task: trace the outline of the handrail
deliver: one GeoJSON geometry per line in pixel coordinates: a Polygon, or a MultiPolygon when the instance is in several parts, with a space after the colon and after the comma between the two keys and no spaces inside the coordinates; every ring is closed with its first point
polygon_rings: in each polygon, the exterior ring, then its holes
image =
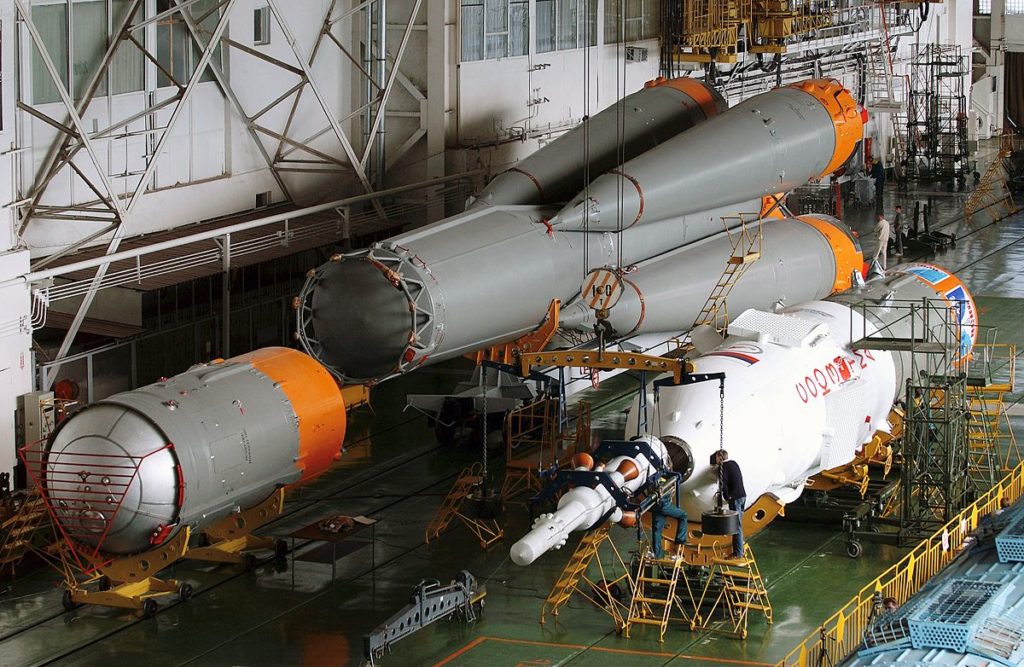
{"type": "Polygon", "coordinates": [[[202,232],[191,235],[85,260],[50,269],[32,272],[0,282],[0,288],[16,284],[33,283],[59,276],[141,256],[191,243],[220,238],[226,235],[336,209],[397,194],[439,185],[449,182],[481,174],[483,170],[474,170],[432,179],[366,194],[351,197],[313,206],[272,215],[262,218],[202,232]]]}
{"type": "Polygon", "coordinates": [[[863,636],[870,620],[877,592],[884,597],[893,596],[901,606],[934,576],[955,559],[962,549],[966,540],[977,527],[982,518],[1001,509],[1004,499],[1011,504],[1021,497],[1024,486],[1024,464],[1023,462],[975,502],[963,510],[931,536],[920,543],[908,554],[859,591],[854,597],[818,627],[783,659],[776,663],[776,667],[807,667],[826,663],[821,660],[826,652],[833,665],[850,655],[861,645],[863,636]]]}

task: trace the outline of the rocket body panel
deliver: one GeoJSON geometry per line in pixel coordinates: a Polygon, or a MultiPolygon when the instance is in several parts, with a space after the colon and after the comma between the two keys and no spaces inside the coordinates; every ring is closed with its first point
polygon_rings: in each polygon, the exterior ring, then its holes
{"type": "MultiPolygon", "coordinates": [[[[801,219],[781,219],[765,221],[762,228],[761,258],[749,266],[730,292],[729,305],[734,312],[750,308],[764,308],[776,301],[800,303],[826,297],[834,291],[837,275],[850,276],[862,263],[862,256],[851,237],[841,253],[819,228],[824,225],[842,227],[837,220],[821,216],[818,225],[811,225],[801,219]]],[[[619,335],[686,330],[692,325],[718,281],[733,250],[728,234],[724,233],[693,243],[640,263],[636,271],[625,276],[623,294],[606,318],[619,335]]],[[[564,309],[560,320],[563,326],[586,330],[596,323],[594,310],[578,299],[564,309]]]]}
{"type": "Polygon", "coordinates": [[[240,508],[248,508],[267,498],[277,488],[298,483],[322,473],[339,450],[344,434],[344,410],[340,391],[327,372],[304,354],[283,348],[268,348],[227,361],[197,366],[173,378],[104,399],[64,422],[52,437],[43,471],[45,488],[57,502],[56,516],[80,539],[113,554],[135,553],[151,547],[163,528],[174,527],[162,537],[169,540],[182,526],[204,527],[240,508]],[[110,489],[112,481],[124,475],[131,457],[139,466],[121,500],[110,489]],[[317,392],[315,400],[296,405],[289,397],[290,385],[302,385],[317,392]],[[271,356],[291,366],[285,369],[265,367],[271,356]],[[79,467],[83,470],[72,477],[67,472],[79,467]]]}
{"type": "Polygon", "coordinates": [[[591,178],[616,167],[621,159],[620,150],[625,151],[625,159],[629,160],[726,109],[727,104],[717,91],[692,78],[677,81],[657,80],[597,114],[519,162],[516,167],[501,173],[488,184],[470,206],[471,210],[490,206],[563,203],[585,187],[587,170],[581,167],[589,155],[591,178]]]}
{"type": "MultiPolygon", "coordinates": [[[[590,229],[619,229],[720,206],[742,199],[750,199],[790,190],[827,173],[826,168],[833,163],[838,143],[836,121],[817,97],[797,88],[781,88],[751,98],[698,126],[667,141],[594,180],[586,191],[581,192],[552,219],[553,224],[570,228],[583,228],[585,220],[590,229]]],[[[848,103],[853,109],[857,105],[849,97],[848,103]]]]}

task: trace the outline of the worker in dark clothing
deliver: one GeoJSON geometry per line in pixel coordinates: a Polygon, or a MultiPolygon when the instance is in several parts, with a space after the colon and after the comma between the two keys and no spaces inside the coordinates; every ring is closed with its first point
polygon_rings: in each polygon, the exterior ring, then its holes
{"type": "Polygon", "coordinates": [[[716,461],[722,485],[723,498],[727,501],[730,509],[737,512],[739,525],[739,530],[733,537],[733,558],[744,558],[745,548],[742,527],[742,521],[746,500],[746,493],[743,483],[743,478],[740,468],[736,462],[728,459],[728,453],[724,450],[719,450],[716,454],[716,461]]]}
{"type": "Polygon", "coordinates": [[[677,556],[681,553],[682,548],[686,541],[688,524],[688,513],[676,505],[667,493],[659,498],[652,508],[652,544],[654,556],[659,559],[664,558],[664,550],[662,537],[667,517],[677,519],[677,527],[674,540],[677,556]]]}
{"type": "Polygon", "coordinates": [[[882,206],[883,193],[885,182],[885,170],[880,160],[873,158],[870,170],[870,175],[875,184],[876,208],[880,210],[882,206]]]}

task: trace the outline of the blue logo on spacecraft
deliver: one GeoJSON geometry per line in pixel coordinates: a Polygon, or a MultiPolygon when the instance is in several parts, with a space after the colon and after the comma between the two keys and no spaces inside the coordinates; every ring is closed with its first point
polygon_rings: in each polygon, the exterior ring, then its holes
{"type": "Polygon", "coordinates": [[[957,311],[957,318],[960,328],[960,340],[959,359],[964,357],[973,349],[974,337],[977,326],[977,317],[972,300],[968,296],[963,285],[959,285],[945,293],[945,297],[957,311]]]}

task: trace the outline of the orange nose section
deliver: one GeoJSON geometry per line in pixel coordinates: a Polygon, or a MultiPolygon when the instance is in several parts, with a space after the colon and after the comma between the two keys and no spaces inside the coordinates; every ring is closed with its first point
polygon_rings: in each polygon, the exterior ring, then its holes
{"type": "Polygon", "coordinates": [[[821,175],[821,177],[828,175],[841,166],[852,154],[857,144],[863,137],[864,120],[856,102],[850,93],[838,81],[826,79],[816,79],[791,84],[787,87],[799,89],[817,99],[824,107],[831,117],[835,127],[835,147],[832,159],[821,175]]]}
{"type": "Polygon", "coordinates": [[[238,358],[248,360],[255,368],[269,377],[278,384],[288,399],[298,419],[299,441],[299,457],[295,464],[302,473],[299,483],[311,480],[328,469],[339,452],[344,439],[346,426],[346,413],[341,391],[337,383],[324,367],[307,355],[288,348],[273,347],[257,350],[238,358]]]}

